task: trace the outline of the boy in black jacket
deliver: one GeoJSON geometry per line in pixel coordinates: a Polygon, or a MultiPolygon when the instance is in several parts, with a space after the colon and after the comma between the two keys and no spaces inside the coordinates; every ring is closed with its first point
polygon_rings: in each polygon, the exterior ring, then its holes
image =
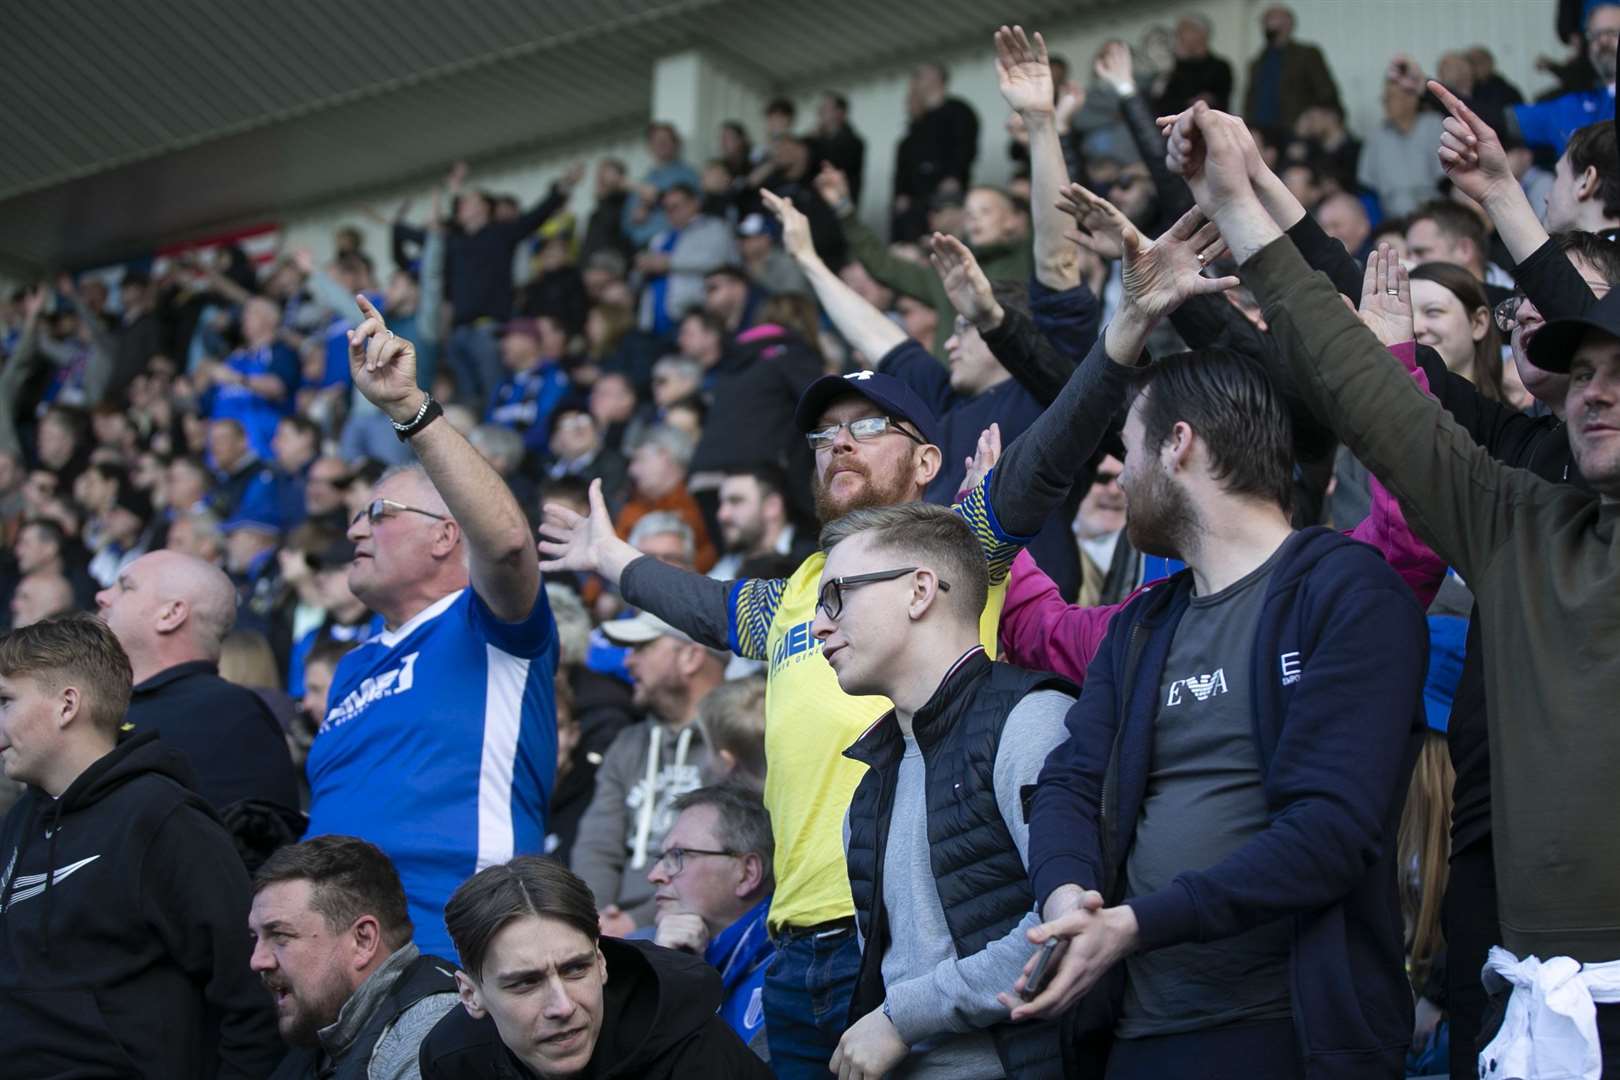
{"type": "Polygon", "coordinates": [[[0,1026],[5,1035],[6,1075],[33,1078],[260,1078],[273,1068],[282,1052],[268,995],[248,967],[249,880],[227,833],[189,784],[189,766],[151,733],[116,742],[131,690],[131,665],[109,628],[91,615],[71,615],[34,624],[0,638],[0,758],[7,776],[30,786],[0,825],[0,1026]]]}
{"type": "Polygon", "coordinates": [[[655,1080],[690,1077],[769,1078],[772,1072],[716,1013],[723,999],[719,975],[703,959],[643,942],[599,937],[595,900],[582,880],[551,860],[527,856],[481,870],[456,890],[445,909],[446,925],[463,964],[456,978],[465,1009],[452,1009],[421,1044],[420,1069],[423,1080],[518,1080],[522,1078],[577,1076],[655,1080]]]}
{"type": "Polygon", "coordinates": [[[1190,1075],[1272,1080],[1399,1076],[1413,1021],[1396,884],[1395,834],[1423,723],[1422,690],[1427,648],[1425,622],[1409,591],[1373,549],[1323,529],[1290,529],[1291,463],[1289,420],[1278,395],[1256,363],[1229,353],[1208,351],[1171,358],[1148,370],[1125,425],[1127,530],[1139,550],[1183,559],[1189,568],[1137,598],[1115,617],[1067,724],[1071,736],[1047,760],[1029,811],[1031,877],[1047,921],[1028,936],[1067,943],[1049,987],[1011,1016],[1054,1017],[1112,972],[1089,999],[1113,1037],[1106,1075],[1111,1080],[1190,1075]]]}

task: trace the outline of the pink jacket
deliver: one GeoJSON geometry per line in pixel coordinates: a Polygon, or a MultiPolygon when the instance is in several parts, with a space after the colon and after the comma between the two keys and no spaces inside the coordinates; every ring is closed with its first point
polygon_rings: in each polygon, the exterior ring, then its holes
{"type": "MultiPolygon", "coordinates": [[[[1025,550],[1013,562],[999,629],[1002,659],[1019,667],[1054,672],[1082,685],[1087,669],[1105,637],[1113,615],[1155,583],[1146,583],[1120,604],[1085,607],[1064,602],[1056,586],[1025,550]]],[[[1377,549],[1413,591],[1420,605],[1427,609],[1446,574],[1447,564],[1411,533],[1398,502],[1374,477],[1371,481],[1371,514],[1348,535],[1377,549]]],[[[1415,344],[1408,341],[1390,349],[1426,391],[1429,385],[1415,361],[1415,344]]]]}

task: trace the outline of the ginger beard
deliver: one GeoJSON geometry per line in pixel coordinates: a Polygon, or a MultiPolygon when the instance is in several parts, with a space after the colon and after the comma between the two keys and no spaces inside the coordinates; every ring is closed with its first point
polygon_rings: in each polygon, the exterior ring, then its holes
{"type": "Polygon", "coordinates": [[[826,470],[827,474],[839,473],[824,481],[821,469],[813,478],[813,493],[816,513],[819,521],[829,523],[859,509],[897,505],[914,500],[912,455],[908,453],[896,458],[875,477],[869,465],[858,460],[851,453],[847,460],[830,462],[826,470]],[[857,484],[843,474],[856,474],[861,481],[857,484]]]}

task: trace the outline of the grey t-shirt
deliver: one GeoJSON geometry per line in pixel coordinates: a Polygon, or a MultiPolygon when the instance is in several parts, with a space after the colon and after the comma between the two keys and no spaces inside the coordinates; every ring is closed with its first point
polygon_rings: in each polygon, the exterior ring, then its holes
{"type": "MultiPolygon", "coordinates": [[[[993,1041],[984,1028],[1007,1019],[1008,1010],[996,1000],[997,993],[1009,991],[1033,950],[1024,935],[1039,922],[1033,911],[1002,937],[967,957],[957,957],[931,868],[927,830],[925,766],[916,741],[908,736],[897,779],[884,865],[883,891],[891,938],[881,964],[886,998],[895,1027],[913,1051],[890,1076],[910,1080],[922,1078],[999,1077],[1004,1074],[993,1041]]],[[[1074,698],[1056,691],[1038,691],[1025,697],[1007,716],[993,769],[996,800],[1026,868],[1029,830],[1021,809],[1020,788],[1035,781],[1047,756],[1066,736],[1064,721],[1074,698]]]]}
{"type": "MultiPolygon", "coordinates": [[[[1278,554],[1219,593],[1193,599],[1175,633],[1162,679],[1147,788],[1126,868],[1128,897],[1145,896],[1168,885],[1183,871],[1204,869],[1220,861],[1267,826],[1268,815],[1253,728],[1252,653],[1261,610],[1278,554]]],[[[1227,939],[1168,947],[1130,956],[1119,1037],[1135,1038],[1211,1028],[1239,1022],[1286,1018],[1291,1014],[1287,972],[1291,930],[1280,919],[1227,939]]]]}

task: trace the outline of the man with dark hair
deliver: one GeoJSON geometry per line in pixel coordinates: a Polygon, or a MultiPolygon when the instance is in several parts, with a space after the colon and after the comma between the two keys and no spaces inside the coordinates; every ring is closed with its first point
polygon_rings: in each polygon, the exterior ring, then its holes
{"type": "Polygon", "coordinates": [[[843,94],[829,90],[823,92],[818,102],[814,135],[814,148],[816,157],[830,164],[847,177],[852,202],[858,205],[864,180],[865,142],[849,122],[847,98],[843,94]]]}
{"type": "Polygon", "coordinates": [[[723,333],[729,339],[754,325],[758,308],[764,299],[764,293],[754,286],[746,271],[736,263],[728,263],[711,270],[704,276],[702,310],[719,321],[723,333]]]}
{"type": "Polygon", "coordinates": [[[1614,120],[1617,64],[1617,44],[1620,40],[1620,4],[1613,0],[1583,0],[1581,4],[1566,5],[1581,13],[1581,28],[1584,33],[1587,58],[1597,75],[1596,85],[1541,102],[1514,105],[1506,111],[1511,134],[1516,134],[1530,147],[1549,147],[1560,153],[1575,130],[1599,120],[1614,120]]]}
{"type": "Polygon", "coordinates": [[[1614,120],[1606,120],[1580,128],[1571,137],[1555,168],[1553,185],[1548,192],[1543,224],[1550,231],[1576,230],[1603,234],[1612,239],[1620,223],[1620,160],[1618,156],[1614,120]]]}
{"type": "Polygon", "coordinates": [[[1450,263],[1465,268],[1484,284],[1504,290],[1513,288],[1513,279],[1489,260],[1489,229],[1477,214],[1456,203],[1445,200],[1433,200],[1418,207],[1408,219],[1406,238],[1408,253],[1413,263],[1438,262],[1450,263]]]}
{"type": "Polygon", "coordinates": [[[190,768],[151,731],[118,740],[131,686],[131,664],[107,625],[87,614],[45,620],[0,638],[0,759],[7,777],[30,786],[0,825],[0,1018],[12,1067],[29,1076],[255,1078],[267,1075],[281,1054],[267,1000],[247,967],[248,949],[242,929],[249,908],[249,880],[231,840],[209,807],[190,787],[190,768]]]}
{"type": "Polygon", "coordinates": [[[780,468],[769,464],[729,472],[720,483],[717,520],[725,553],[708,575],[719,580],[729,580],[736,577],[741,564],[749,558],[771,554],[791,556],[796,564],[816,548],[814,536],[799,534],[791,515],[786,476],[780,468]]]}
{"type": "MultiPolygon", "coordinates": [[[[464,188],[467,172],[466,163],[458,162],[449,173],[448,192],[454,203],[455,227],[448,231],[445,242],[445,278],[455,322],[448,342],[448,366],[456,381],[458,398],[480,411],[487,407],[502,376],[496,330],[513,312],[512,266],[515,248],[563,208],[583,173],[583,165],[572,166],[554,181],[544,200],[508,220],[496,220],[492,198],[484,192],[464,188]]],[[[425,243],[427,230],[395,228],[415,243],[425,243]]]]}
{"type": "Polygon", "coordinates": [[[444,916],[462,963],[455,976],[464,1008],[447,1014],[423,1042],[420,1060],[423,1080],[531,1076],[558,1078],[581,1075],[669,1080],[692,1077],[769,1078],[770,1069],[752,1054],[716,1012],[723,1000],[719,975],[700,958],[644,942],[600,937],[591,891],[569,871],[551,860],[525,856],[482,870],[455,890],[444,916]]]}
{"type": "Polygon", "coordinates": [[[736,249],[731,230],[723,220],[702,214],[697,189],[682,180],[663,190],[658,199],[667,227],[654,234],[635,259],[635,267],[643,282],[639,317],[641,329],[654,334],[669,334],[681,312],[703,300],[703,278],[710,270],[737,261],[736,249]]]}
{"type": "Polygon", "coordinates": [[[634,185],[624,206],[621,225],[631,250],[639,250],[668,225],[661,201],[662,194],[676,184],[685,185],[696,191],[700,182],[698,173],[682,159],[682,139],[674,125],[666,121],[652,121],[646,127],[646,146],[652,165],[639,183],[634,185]]]}
{"type": "Polygon", "coordinates": [[[350,836],[325,836],[278,849],[254,874],[249,929],[253,944],[250,964],[274,998],[280,1035],[293,1048],[270,1080],[307,1080],[349,1076],[371,1080],[416,1080],[421,1041],[458,1000],[453,961],[422,954],[414,943],[405,894],[391,860],[376,846],[350,836]]]}
{"type": "Polygon", "coordinates": [[[864,946],[849,1023],[828,1067],[874,1078],[908,1065],[907,1076],[1055,1077],[1061,1074],[1062,1051],[1057,1024],[1012,1025],[998,998],[1030,956],[1026,935],[1037,923],[1028,872],[1029,828],[1023,816],[1021,789],[1035,781],[1044,760],[1063,739],[1063,718],[1074,701],[1072,686],[1061,679],[992,662],[978,641],[977,622],[990,588],[985,560],[967,522],[945,507],[916,503],[856,510],[823,528],[822,543],[828,555],[812,631],[846,694],[881,696],[894,704],[845,754],[869,767],[850,804],[846,825],[847,869],[864,946]]]}
{"type": "Polygon", "coordinates": [[[1112,972],[1098,990],[1111,1005],[1108,1075],[1122,1079],[1188,1075],[1275,1077],[1398,1075],[1413,1025],[1396,890],[1396,828],[1421,733],[1428,632],[1410,590],[1376,552],[1327,529],[1291,530],[1292,426],[1282,400],[1257,363],[1235,354],[1209,349],[1164,360],[1144,371],[1123,431],[1128,534],[1147,553],[1179,558],[1189,567],[1120,610],[1087,673],[1086,692],[1067,720],[1069,739],[1049,758],[1030,806],[1031,876],[1046,922],[1028,934],[1032,943],[1060,940],[1057,970],[1043,992],[1014,1008],[1013,1017],[1055,1018],[1112,972]],[[1318,995],[1303,989],[1329,969],[1356,987],[1350,998],[1318,995]]]}
{"type": "Polygon", "coordinates": [[[948,95],[949,73],[943,64],[928,61],[913,68],[907,90],[907,115],[911,118],[907,132],[897,148],[895,161],[892,240],[911,241],[924,231],[928,203],[938,190],[963,195],[971,183],[971,171],[978,152],[979,118],[967,101],[948,95]]]}
{"type": "Polygon", "coordinates": [[[663,837],[662,849],[646,876],[656,889],[656,944],[700,956],[721,974],[725,997],[720,1016],[761,1059],[769,1061],[762,1001],[765,968],[775,952],[765,923],[773,886],[772,864],[774,848],[769,817],[757,792],[730,784],[697,788],[678,797],[672,805],[677,816],[663,837]]]}
{"type": "MultiPolygon", "coordinates": [[[[1448,951],[1446,998],[1452,1026],[1452,1075],[1471,1076],[1479,1069],[1480,1032],[1493,1007],[1478,975],[1492,947],[1505,942],[1544,957],[1563,948],[1557,928],[1534,895],[1548,839],[1538,822],[1586,819],[1602,812],[1570,807],[1569,797],[1607,792],[1602,780],[1577,781],[1562,789],[1556,810],[1539,805],[1544,775],[1603,776],[1601,730],[1581,724],[1591,707],[1559,696],[1576,684],[1599,696],[1611,691],[1589,665],[1570,675],[1558,662],[1531,665],[1530,653],[1559,661],[1571,654],[1559,643],[1540,653],[1541,641],[1562,642],[1563,625],[1582,627],[1576,650],[1592,650],[1584,613],[1563,603],[1544,608],[1545,596],[1565,596],[1562,576],[1549,593],[1516,591],[1546,620],[1528,629],[1530,643],[1499,646],[1515,662],[1493,668],[1486,665],[1484,638],[1518,632],[1526,617],[1516,606],[1501,615],[1505,595],[1491,581],[1523,582],[1546,570],[1546,544],[1531,542],[1538,555],[1528,563],[1500,568],[1503,578],[1469,579],[1478,594],[1463,667],[1451,713],[1448,741],[1456,774],[1449,875],[1443,909],[1448,951]],[[1568,736],[1573,755],[1559,754],[1544,734],[1565,724],[1582,725],[1568,736]],[[1531,698],[1539,724],[1523,731],[1501,721],[1523,715],[1531,698]]],[[[1429,87],[1451,114],[1439,154],[1457,188],[1485,207],[1515,262],[1522,293],[1496,311],[1524,384],[1549,413],[1533,417],[1480,397],[1478,389],[1434,363],[1423,364],[1432,391],[1459,432],[1504,466],[1517,485],[1529,474],[1563,489],[1558,499],[1576,504],[1604,488],[1589,474],[1591,437],[1582,430],[1605,405],[1600,393],[1582,416],[1567,366],[1572,349],[1567,339],[1543,353],[1542,337],[1550,321],[1580,317],[1620,280],[1620,248],[1590,233],[1547,234],[1514,175],[1497,134],[1443,85],[1431,81],[1429,87]]],[[[1615,889],[1603,871],[1615,863],[1610,852],[1561,849],[1558,909],[1569,910],[1568,896],[1587,911],[1598,912],[1615,889]]],[[[1427,523],[1453,498],[1451,489],[1413,496],[1397,489],[1405,505],[1421,510],[1427,523]]],[[[1434,432],[1435,426],[1399,428],[1381,404],[1367,433],[1434,432]]],[[[1366,280],[1374,296],[1394,293],[1397,310],[1406,290],[1386,270],[1386,281],[1366,280]]],[[[1462,490],[1516,496],[1494,479],[1467,479],[1462,490]]],[[[1264,173],[1254,183],[1265,213],[1282,226],[1289,217],[1267,200],[1264,173]]],[[[1598,1006],[1597,1019],[1614,1055],[1613,1007],[1598,1006]]],[[[1237,218],[1244,229],[1269,229],[1245,213],[1237,218]]],[[[1513,503],[1514,518],[1540,503],[1527,499],[1513,503]]],[[[1466,536],[1482,530],[1482,517],[1459,527],[1466,536]]],[[[1356,376],[1382,371],[1383,360],[1366,367],[1356,364],[1356,376]]],[[[1495,552],[1516,551],[1509,538],[1495,552]]],[[[1611,596],[1598,586],[1583,596],[1611,596]]],[[[1358,382],[1357,401],[1370,392],[1358,382]]]]}

